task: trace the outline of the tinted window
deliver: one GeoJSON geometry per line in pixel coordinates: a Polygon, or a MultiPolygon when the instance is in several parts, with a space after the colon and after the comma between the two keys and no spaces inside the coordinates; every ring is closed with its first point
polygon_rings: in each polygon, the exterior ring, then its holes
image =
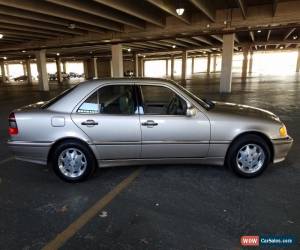
{"type": "Polygon", "coordinates": [[[186,102],[174,92],[170,89],[162,86],[145,85],[140,87],[143,103],[143,110],[144,114],[149,115],[185,115],[187,106],[186,102]]]}
{"type": "Polygon", "coordinates": [[[79,113],[90,113],[113,114],[122,114],[126,115],[135,114],[136,106],[135,96],[134,94],[133,87],[129,85],[109,85],[101,88],[93,94],[82,104],[78,110],[79,113]]]}

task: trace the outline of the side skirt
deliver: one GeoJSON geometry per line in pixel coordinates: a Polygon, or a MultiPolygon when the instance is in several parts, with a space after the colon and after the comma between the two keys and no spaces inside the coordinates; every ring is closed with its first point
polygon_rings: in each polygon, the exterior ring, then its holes
{"type": "Polygon", "coordinates": [[[211,165],[217,165],[221,166],[224,165],[224,157],[208,157],[204,158],[170,158],[148,159],[134,159],[102,160],[98,160],[98,165],[100,168],[109,167],[122,166],[143,165],[169,165],[173,164],[176,165],[180,164],[211,165]]]}

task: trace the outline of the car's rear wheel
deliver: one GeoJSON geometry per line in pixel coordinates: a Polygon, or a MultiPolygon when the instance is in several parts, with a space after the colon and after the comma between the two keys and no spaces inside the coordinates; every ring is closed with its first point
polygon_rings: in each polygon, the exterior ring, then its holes
{"type": "Polygon", "coordinates": [[[231,167],[236,174],[243,177],[249,177],[247,178],[255,177],[259,175],[266,169],[270,162],[270,150],[268,145],[265,140],[261,137],[253,134],[249,134],[242,137],[236,140],[230,148],[227,157],[227,165],[231,167]]]}
{"type": "Polygon", "coordinates": [[[75,141],[69,140],[71,141],[66,141],[61,143],[54,148],[51,158],[51,164],[53,169],[57,176],[58,176],[65,181],[70,182],[78,182],[86,180],[94,171],[96,167],[96,162],[93,154],[87,146],[82,143],[75,141]]]}

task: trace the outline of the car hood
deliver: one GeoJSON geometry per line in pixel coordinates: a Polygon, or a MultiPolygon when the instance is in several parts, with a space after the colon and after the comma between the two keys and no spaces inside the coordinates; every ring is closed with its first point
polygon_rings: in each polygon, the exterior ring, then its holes
{"type": "Polygon", "coordinates": [[[273,113],[266,110],[254,107],[234,103],[222,102],[214,101],[214,107],[210,110],[214,113],[220,113],[224,115],[239,116],[249,117],[253,118],[268,119],[275,120],[279,121],[279,118],[273,113]]]}

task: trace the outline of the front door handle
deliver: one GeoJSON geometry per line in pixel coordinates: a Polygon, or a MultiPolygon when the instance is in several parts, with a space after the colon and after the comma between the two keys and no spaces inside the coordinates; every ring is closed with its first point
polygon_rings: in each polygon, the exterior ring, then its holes
{"type": "Polygon", "coordinates": [[[98,122],[96,122],[93,120],[87,120],[81,123],[83,125],[89,126],[93,126],[98,125],[98,122]]]}
{"type": "Polygon", "coordinates": [[[153,126],[157,126],[159,124],[157,123],[152,120],[147,120],[147,121],[142,123],[142,126],[153,127],[153,126]]]}

